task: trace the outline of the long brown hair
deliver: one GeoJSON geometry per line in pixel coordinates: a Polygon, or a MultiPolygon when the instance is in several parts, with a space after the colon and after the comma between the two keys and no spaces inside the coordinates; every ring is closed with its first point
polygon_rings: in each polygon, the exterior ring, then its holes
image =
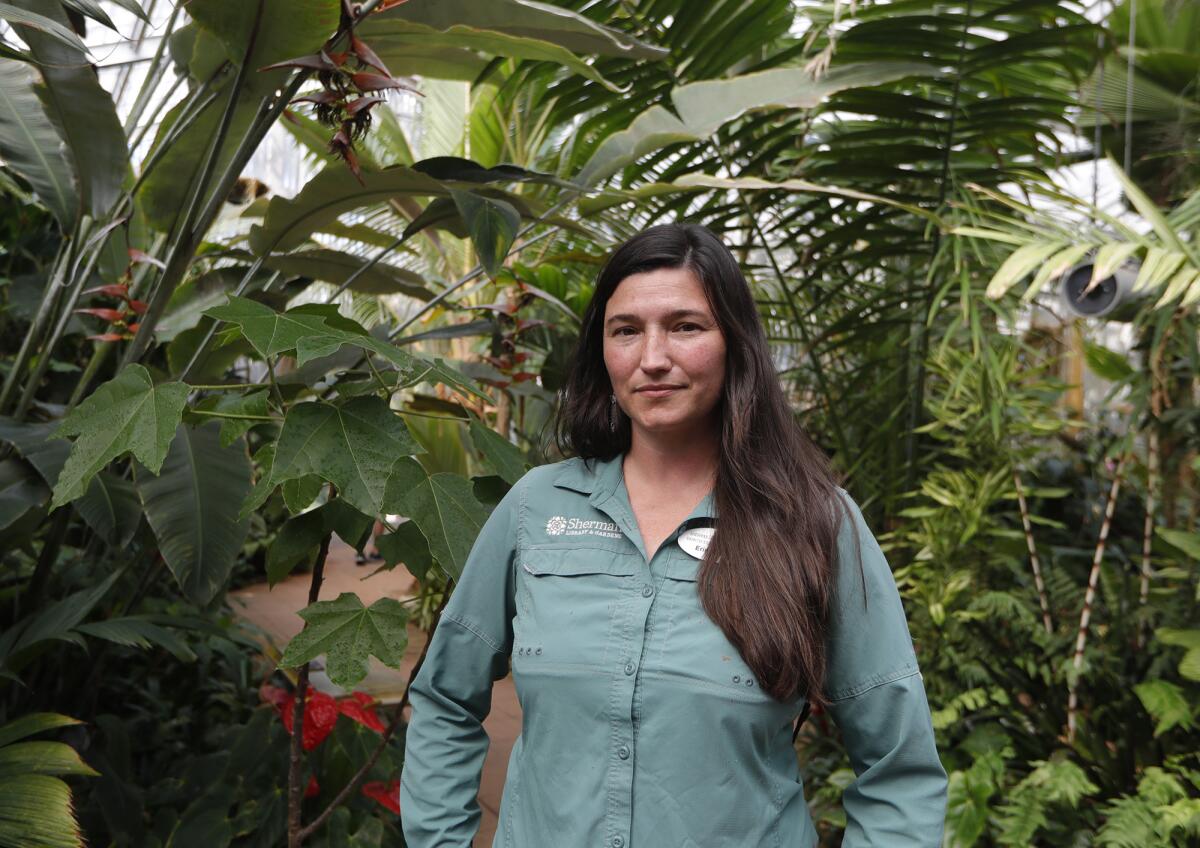
{"type": "Polygon", "coordinates": [[[827,638],[835,580],[838,529],[843,518],[852,520],[836,490],[840,483],[828,458],[809,438],[793,416],[779,383],[755,300],[734,256],[716,235],[699,224],[665,224],[649,228],[624,242],[612,253],[598,276],[594,295],[586,311],[555,424],[556,443],[563,454],[608,460],[631,447],[631,421],[618,407],[615,430],[610,427],[609,408],[612,388],[603,357],[603,324],[606,305],[619,283],[632,274],[663,268],[690,268],[698,277],[726,342],[726,374],[719,406],[721,433],[714,495],[719,525],[698,571],[698,590],[704,610],[737,648],[766,691],[782,701],[799,692],[812,704],[825,704],[824,688],[827,638]]]}

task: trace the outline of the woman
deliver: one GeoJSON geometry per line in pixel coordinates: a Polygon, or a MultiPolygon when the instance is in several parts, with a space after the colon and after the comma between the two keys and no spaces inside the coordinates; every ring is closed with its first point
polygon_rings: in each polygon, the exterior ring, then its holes
{"type": "Polygon", "coordinates": [[[401,821],[409,848],[470,845],[481,819],[475,796],[488,741],[481,724],[489,711],[492,682],[512,670],[524,725],[510,757],[495,846],[522,848],[812,847],[816,842],[793,747],[794,728],[809,706],[821,705],[840,727],[857,779],[845,790],[846,848],[941,845],[946,781],[934,744],[930,715],[900,599],[886,560],[851,496],[836,484],[830,465],[796,425],[780,388],[752,294],[731,253],[710,231],[696,224],[653,226],[621,245],[603,268],[584,321],[558,424],[559,446],[571,459],[530,470],[509,492],[485,522],[411,689],[412,715],[401,782],[401,821]]]}

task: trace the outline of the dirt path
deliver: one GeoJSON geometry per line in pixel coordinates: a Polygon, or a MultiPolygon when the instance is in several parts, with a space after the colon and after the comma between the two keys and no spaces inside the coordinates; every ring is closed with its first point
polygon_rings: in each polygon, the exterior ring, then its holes
{"type": "MultiPolygon", "coordinates": [[[[512,682],[509,677],[495,683],[492,710],[484,725],[492,742],[484,764],[479,800],[483,817],[476,844],[482,848],[491,845],[509,754],[521,727],[521,715],[512,682]]],[[[281,649],[301,628],[304,623],[297,613],[306,606],[310,577],[309,573],[296,573],[270,590],[265,583],[244,588],[231,594],[232,605],[242,618],[261,629],[264,636],[281,649]]],[[[383,596],[403,599],[411,596],[416,583],[403,567],[368,578],[377,563],[356,566],[352,549],[335,536],[330,546],[321,598],[331,600],[343,592],[355,592],[366,606],[383,596]]],[[[384,703],[395,703],[402,697],[409,674],[424,645],[424,633],[410,625],[408,647],[400,670],[388,669],[372,656],[368,676],[355,688],[370,694],[384,703]]],[[[311,678],[314,686],[331,694],[342,694],[321,672],[313,671],[311,678]]]]}

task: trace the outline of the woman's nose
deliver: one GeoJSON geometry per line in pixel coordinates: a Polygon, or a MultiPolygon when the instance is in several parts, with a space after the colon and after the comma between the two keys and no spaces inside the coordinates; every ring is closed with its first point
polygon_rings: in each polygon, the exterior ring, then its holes
{"type": "Polygon", "coordinates": [[[660,371],[670,367],[671,361],[668,352],[668,342],[665,334],[655,331],[646,332],[640,365],[644,371],[660,371]]]}

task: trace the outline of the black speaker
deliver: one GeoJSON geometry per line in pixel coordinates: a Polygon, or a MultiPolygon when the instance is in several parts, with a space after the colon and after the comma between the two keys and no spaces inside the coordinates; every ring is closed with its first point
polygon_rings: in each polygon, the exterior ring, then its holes
{"type": "Polygon", "coordinates": [[[1100,280],[1090,292],[1084,293],[1093,275],[1094,261],[1091,257],[1069,269],[1061,278],[1059,293],[1064,308],[1069,315],[1087,318],[1101,318],[1111,321],[1131,321],[1151,292],[1132,292],[1141,264],[1132,260],[1126,262],[1108,276],[1100,280]]]}

